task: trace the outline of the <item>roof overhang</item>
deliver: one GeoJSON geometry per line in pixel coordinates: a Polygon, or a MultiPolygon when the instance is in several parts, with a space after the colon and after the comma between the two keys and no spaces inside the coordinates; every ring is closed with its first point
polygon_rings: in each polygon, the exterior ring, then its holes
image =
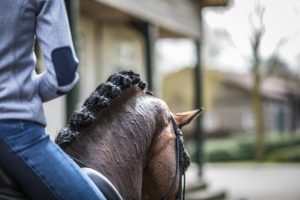
{"type": "Polygon", "coordinates": [[[197,3],[202,7],[220,7],[227,6],[229,2],[229,0],[192,0],[196,3],[197,3]]]}
{"type": "Polygon", "coordinates": [[[135,21],[140,21],[147,22],[158,27],[159,37],[180,37],[199,38],[201,33],[200,12],[200,7],[196,5],[194,1],[176,1],[176,3],[172,1],[152,0],[153,1],[135,0],[81,0],[80,5],[82,13],[90,15],[97,18],[100,21],[112,23],[125,23],[135,21]]]}

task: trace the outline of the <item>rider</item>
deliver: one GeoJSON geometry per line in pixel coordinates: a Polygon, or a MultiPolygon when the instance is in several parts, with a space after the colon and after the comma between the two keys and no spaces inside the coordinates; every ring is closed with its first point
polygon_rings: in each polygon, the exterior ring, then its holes
{"type": "Polygon", "coordinates": [[[42,103],[50,100],[69,92],[78,81],[77,66],[78,62],[72,45],[65,7],[63,0],[0,0],[0,127],[0,166],[14,179],[26,196],[33,200],[93,200],[105,198],[95,185],[65,153],[55,144],[49,138],[44,129],[46,122],[43,111],[42,103]],[[38,75],[35,71],[36,59],[33,49],[36,38],[39,41],[43,54],[45,64],[47,68],[46,72],[38,75]]]}

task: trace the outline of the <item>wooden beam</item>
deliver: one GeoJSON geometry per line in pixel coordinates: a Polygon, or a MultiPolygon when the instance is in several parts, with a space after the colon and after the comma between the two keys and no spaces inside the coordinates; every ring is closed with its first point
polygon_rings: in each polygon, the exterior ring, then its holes
{"type": "Polygon", "coordinates": [[[133,17],[124,12],[121,11],[111,7],[104,4],[99,4],[98,2],[89,0],[80,0],[80,10],[81,14],[92,17],[99,21],[109,23],[126,23],[131,20],[133,20],[133,17]]]}
{"type": "Polygon", "coordinates": [[[195,3],[198,3],[199,6],[204,7],[223,7],[228,5],[229,1],[230,0],[194,0],[195,3]]]}
{"type": "MultiPolygon", "coordinates": [[[[194,95],[195,93],[194,100],[194,106],[195,108],[199,108],[203,107],[202,94],[203,96],[203,81],[202,77],[201,56],[201,43],[200,39],[195,41],[196,51],[196,64],[194,68],[194,89],[195,87],[194,95]]],[[[204,152],[203,148],[204,144],[204,135],[202,123],[202,115],[200,115],[196,120],[196,131],[195,135],[196,147],[196,161],[198,164],[199,171],[199,175],[202,175],[203,170],[202,169],[204,162],[204,152]]]]}
{"type": "Polygon", "coordinates": [[[156,36],[157,28],[153,24],[134,21],[130,23],[131,28],[132,27],[136,30],[143,36],[145,43],[145,58],[146,62],[145,65],[146,71],[147,85],[147,89],[150,91],[154,91],[155,93],[155,88],[153,79],[154,67],[155,69],[154,60],[154,47],[156,40],[156,36]]]}
{"type": "MultiPolygon", "coordinates": [[[[77,32],[78,24],[78,8],[79,10],[78,0],[65,0],[66,7],[69,21],[71,31],[74,47],[76,52],[78,52],[78,30],[77,32]]],[[[72,91],[67,94],[66,99],[66,122],[68,122],[71,116],[74,111],[79,100],[79,89],[78,84],[72,91]]]]}
{"type": "Polygon", "coordinates": [[[101,5],[104,5],[127,15],[135,19],[149,23],[163,29],[165,33],[170,32],[186,37],[195,38],[200,38],[200,28],[199,23],[198,10],[195,5],[195,4],[190,1],[176,1],[176,4],[172,1],[168,1],[154,0],[150,1],[138,0],[84,0],[85,3],[91,2],[95,2],[101,5]]]}
{"type": "MultiPolygon", "coordinates": [[[[195,88],[194,95],[195,93],[194,100],[194,104],[195,108],[199,108],[203,107],[203,79],[202,74],[203,74],[201,57],[202,53],[201,48],[202,50],[202,38],[198,38],[200,39],[196,39],[194,43],[196,48],[195,55],[196,53],[196,61],[194,69],[194,90],[195,88]]],[[[194,135],[195,136],[196,148],[196,161],[198,164],[198,168],[199,176],[203,176],[204,155],[204,141],[203,120],[203,115],[200,115],[196,120],[196,131],[194,135]]],[[[202,10],[203,9],[199,8],[199,16],[200,24],[199,24],[202,28],[202,10]]]]}

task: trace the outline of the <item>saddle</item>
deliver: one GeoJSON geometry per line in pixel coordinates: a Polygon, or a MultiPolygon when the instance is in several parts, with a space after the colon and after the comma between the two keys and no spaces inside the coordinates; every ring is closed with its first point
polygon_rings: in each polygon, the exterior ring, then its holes
{"type": "MultiPolygon", "coordinates": [[[[87,174],[90,178],[96,185],[106,198],[108,200],[122,200],[122,198],[118,191],[116,189],[108,179],[97,171],[90,168],[81,168],[83,172],[87,174]]],[[[0,167],[0,199],[3,200],[29,200],[21,191],[20,189],[13,179],[0,167]]]]}
{"type": "Polygon", "coordinates": [[[122,198],[118,191],[117,190],[109,180],[103,175],[97,171],[93,169],[89,168],[81,168],[83,172],[85,172],[89,177],[95,184],[103,194],[106,198],[108,200],[122,200],[122,198]]]}

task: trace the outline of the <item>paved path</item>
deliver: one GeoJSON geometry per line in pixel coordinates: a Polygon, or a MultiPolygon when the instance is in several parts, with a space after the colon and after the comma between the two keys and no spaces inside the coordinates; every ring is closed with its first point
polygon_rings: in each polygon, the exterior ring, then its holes
{"type": "MultiPolygon", "coordinates": [[[[204,177],[207,181],[210,187],[220,189],[224,189],[228,191],[229,200],[300,200],[300,164],[207,164],[204,168],[204,177]]],[[[191,181],[196,178],[196,169],[192,167],[188,174],[191,181]]]]}

